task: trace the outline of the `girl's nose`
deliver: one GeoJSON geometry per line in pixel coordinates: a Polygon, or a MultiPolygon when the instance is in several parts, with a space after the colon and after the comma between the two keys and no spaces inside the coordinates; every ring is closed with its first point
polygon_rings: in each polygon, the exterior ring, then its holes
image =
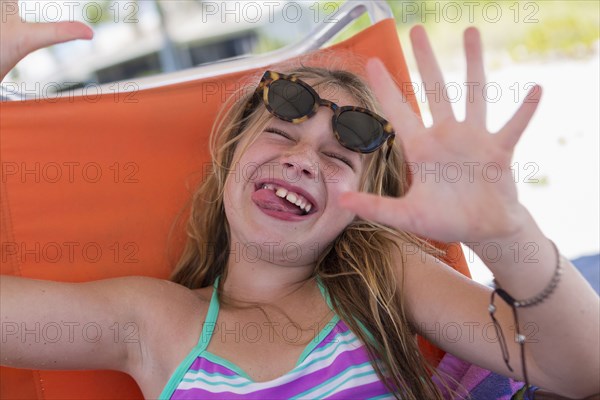
{"type": "Polygon", "coordinates": [[[318,158],[315,152],[308,143],[298,143],[290,149],[280,158],[287,179],[292,180],[294,179],[299,180],[303,178],[314,179],[319,175],[319,167],[318,158]]]}

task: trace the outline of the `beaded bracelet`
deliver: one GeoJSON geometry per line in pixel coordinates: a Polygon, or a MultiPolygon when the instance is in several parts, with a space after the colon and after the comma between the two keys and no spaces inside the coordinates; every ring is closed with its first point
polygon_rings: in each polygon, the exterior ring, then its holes
{"type": "Polygon", "coordinates": [[[550,296],[556,287],[563,271],[561,263],[561,257],[557,247],[551,239],[550,241],[555,251],[557,262],[553,277],[548,285],[537,295],[524,300],[516,300],[500,287],[496,280],[493,281],[495,289],[491,294],[490,304],[488,309],[495,328],[504,361],[508,369],[512,372],[513,370],[509,363],[509,359],[508,348],[501,328],[494,315],[496,308],[494,304],[495,295],[498,294],[512,309],[515,326],[515,340],[520,344],[521,362],[526,389],[530,387],[525,363],[524,348],[526,337],[520,331],[518,321],[517,308],[534,306],[541,303],[550,296]]]}

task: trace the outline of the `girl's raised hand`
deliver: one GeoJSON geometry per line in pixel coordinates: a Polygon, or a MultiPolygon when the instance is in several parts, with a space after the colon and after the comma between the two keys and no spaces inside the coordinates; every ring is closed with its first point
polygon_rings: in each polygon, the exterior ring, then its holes
{"type": "Polygon", "coordinates": [[[424,83],[428,89],[428,100],[433,120],[433,125],[427,129],[413,112],[382,63],[376,59],[369,60],[367,71],[370,82],[388,119],[394,127],[403,147],[408,169],[413,172],[411,187],[403,198],[392,198],[363,193],[346,193],[341,200],[341,205],[353,211],[361,217],[432,239],[448,242],[459,241],[463,242],[510,238],[521,230],[526,210],[518,201],[516,188],[510,168],[510,163],[515,146],[536,110],[541,94],[539,85],[532,88],[518,110],[499,132],[492,134],[486,130],[486,102],[483,89],[485,82],[480,36],[477,29],[471,27],[465,31],[464,38],[467,61],[467,82],[475,88],[466,105],[466,119],[461,122],[456,120],[449,101],[439,92],[444,86],[442,75],[423,27],[419,26],[412,29],[411,38],[415,56],[424,83]],[[437,93],[430,89],[437,88],[437,93]]]}
{"type": "Polygon", "coordinates": [[[19,16],[18,0],[0,0],[0,82],[9,71],[23,58],[30,53],[38,49],[55,44],[77,39],[92,39],[93,31],[86,25],[80,22],[35,23],[24,23],[19,16]]]}

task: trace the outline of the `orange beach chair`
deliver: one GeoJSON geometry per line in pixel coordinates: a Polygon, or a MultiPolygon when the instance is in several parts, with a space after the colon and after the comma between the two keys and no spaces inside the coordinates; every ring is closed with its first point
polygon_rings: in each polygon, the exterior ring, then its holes
{"type": "MultiPolygon", "coordinates": [[[[107,93],[97,96],[65,96],[55,99],[0,102],[1,162],[2,170],[0,190],[1,220],[1,274],[60,281],[78,282],[130,275],[143,275],[166,279],[183,242],[182,232],[175,231],[174,240],[168,243],[167,239],[173,222],[188,199],[193,188],[202,177],[209,158],[207,140],[214,117],[225,96],[235,88],[241,77],[264,69],[275,59],[257,57],[248,68],[248,61],[219,64],[162,77],[162,82],[140,80],[137,92],[107,93]]],[[[0,399],[141,399],[142,395],[134,381],[127,375],[111,371],[55,371],[0,368],[0,399]]],[[[316,56],[344,59],[379,57],[393,74],[402,89],[410,79],[392,15],[383,2],[353,1],[344,5],[339,14],[344,23],[365,11],[371,14],[374,24],[346,41],[316,52],[316,56]]],[[[446,262],[465,275],[469,274],[460,245],[436,243],[439,247],[447,250],[446,262]]],[[[421,339],[421,348],[431,360],[439,360],[444,352],[421,339]]],[[[116,331],[103,334],[128,334],[124,327],[116,327],[116,331]]],[[[412,93],[404,93],[416,110],[417,105],[412,93]]],[[[290,53],[278,52],[279,61],[290,53]]],[[[336,26],[327,28],[329,33],[340,29],[336,26]]]]}

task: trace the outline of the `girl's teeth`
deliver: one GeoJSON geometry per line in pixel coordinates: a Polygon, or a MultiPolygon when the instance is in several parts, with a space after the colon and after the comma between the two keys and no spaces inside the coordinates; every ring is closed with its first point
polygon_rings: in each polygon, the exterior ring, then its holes
{"type": "Polygon", "coordinates": [[[286,199],[290,202],[295,204],[296,200],[297,202],[297,196],[292,193],[288,193],[286,197],[286,199]]]}
{"type": "MultiPolygon", "coordinates": [[[[302,209],[307,213],[309,212],[312,207],[306,200],[292,192],[288,192],[288,190],[284,188],[278,188],[275,192],[276,196],[280,197],[285,199],[291,203],[294,204],[302,209]]],[[[264,184],[260,187],[263,189],[267,189],[274,190],[275,186],[271,184],[264,184]]]]}

